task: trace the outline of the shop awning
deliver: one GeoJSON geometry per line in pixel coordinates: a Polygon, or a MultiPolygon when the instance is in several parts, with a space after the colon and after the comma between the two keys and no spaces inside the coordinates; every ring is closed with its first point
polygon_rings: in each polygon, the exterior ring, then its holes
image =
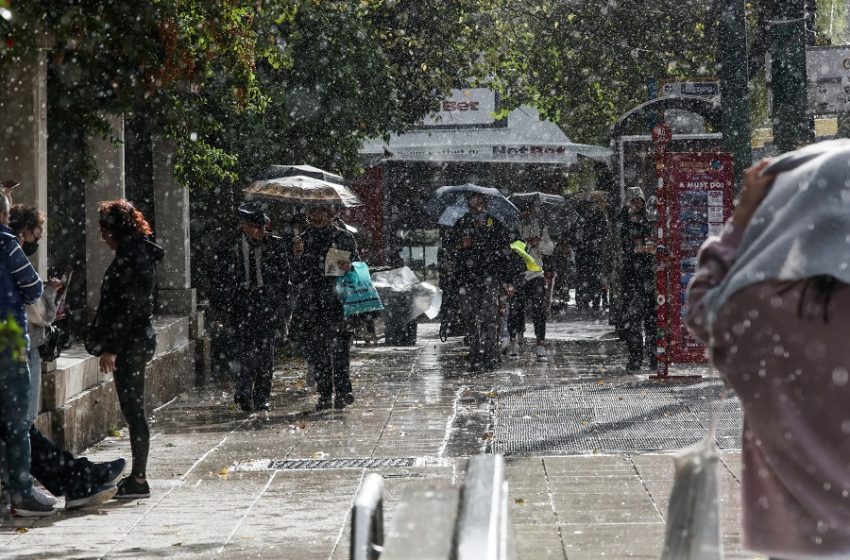
{"type": "Polygon", "coordinates": [[[530,107],[521,107],[510,113],[507,119],[507,126],[479,128],[433,129],[421,129],[399,135],[392,135],[388,143],[378,138],[365,142],[361,150],[363,156],[371,158],[377,157],[390,161],[471,162],[573,165],[579,155],[601,161],[607,161],[613,152],[607,147],[572,143],[556,123],[540,120],[538,111],[530,107]]]}

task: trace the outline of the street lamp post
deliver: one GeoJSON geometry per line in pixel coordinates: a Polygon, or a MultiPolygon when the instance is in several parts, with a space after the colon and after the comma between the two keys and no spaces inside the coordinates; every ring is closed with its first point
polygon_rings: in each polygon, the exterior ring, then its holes
{"type": "Polygon", "coordinates": [[[811,120],[807,114],[806,36],[806,24],[804,4],[803,0],[774,0],[772,4],[773,9],[769,23],[771,40],[771,66],[773,101],[773,129],[776,147],[782,152],[790,151],[813,140],[813,131],[811,120]]]}
{"type": "Polygon", "coordinates": [[[752,162],[749,96],[745,6],[745,0],[718,0],[719,7],[717,53],[721,91],[721,130],[725,147],[733,156],[736,189],[739,189],[744,171],[752,162]]]}

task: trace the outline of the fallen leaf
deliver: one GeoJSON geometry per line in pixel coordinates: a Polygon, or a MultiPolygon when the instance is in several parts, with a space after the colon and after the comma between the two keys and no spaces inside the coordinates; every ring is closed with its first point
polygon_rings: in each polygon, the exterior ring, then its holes
{"type": "Polygon", "coordinates": [[[498,395],[496,391],[494,390],[492,390],[483,394],[486,394],[484,395],[490,398],[497,398],[498,395]]]}
{"type": "Polygon", "coordinates": [[[305,430],[307,426],[306,422],[301,422],[296,426],[301,430],[305,430]]]}
{"type": "Polygon", "coordinates": [[[513,501],[518,505],[523,505],[526,503],[524,499],[522,498],[517,498],[513,501]]]}
{"type": "Polygon", "coordinates": [[[18,527],[16,530],[17,533],[27,533],[28,531],[29,530],[25,527],[18,527]]]}
{"type": "Polygon", "coordinates": [[[121,432],[118,430],[113,428],[109,430],[109,435],[112,437],[119,437],[121,436],[121,432]]]}
{"type": "Polygon", "coordinates": [[[225,468],[220,469],[219,474],[220,476],[224,476],[228,475],[229,471],[227,467],[223,467],[225,468]]]}
{"type": "Polygon", "coordinates": [[[172,544],[173,547],[178,547],[182,546],[182,542],[180,542],[172,544]]]}

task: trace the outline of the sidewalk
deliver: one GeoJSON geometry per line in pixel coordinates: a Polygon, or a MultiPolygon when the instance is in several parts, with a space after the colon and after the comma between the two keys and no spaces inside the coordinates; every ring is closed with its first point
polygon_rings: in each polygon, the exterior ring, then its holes
{"type": "MultiPolygon", "coordinates": [[[[716,381],[709,380],[684,392],[680,384],[654,384],[623,373],[624,354],[620,344],[607,338],[608,324],[576,322],[552,325],[549,363],[534,363],[529,348],[524,359],[487,375],[464,374],[460,341],[438,342],[437,325],[421,324],[417,347],[358,346],[352,358],[357,402],[343,412],[310,413],[316,397],[303,386],[303,368],[288,365],[276,372],[271,414],[246,416],[232,407],[232,395],[222,387],[191,391],[155,412],[149,470],[152,498],[132,503],[111,502],[97,511],[61,513],[45,522],[16,520],[0,529],[0,558],[232,558],[348,559],[348,509],[365,474],[378,471],[386,480],[386,523],[391,524],[397,499],[404,486],[434,479],[461,481],[469,455],[495,450],[506,454],[521,559],[658,558],[663,537],[664,517],[672,479],[672,459],[657,446],[698,440],[704,433],[702,418],[716,381]],[[667,417],[676,439],[658,430],[667,417]],[[546,430],[543,436],[531,430],[534,425],[546,430]],[[589,444],[591,451],[568,451],[589,444]],[[542,404],[526,411],[529,400],[542,404]]],[[[739,550],[739,452],[723,451],[723,520],[726,558],[757,558],[739,550]]],[[[130,455],[126,433],[98,444],[87,454],[98,461],[130,455]]],[[[736,408],[733,402],[723,410],[734,430],[736,408]]]]}

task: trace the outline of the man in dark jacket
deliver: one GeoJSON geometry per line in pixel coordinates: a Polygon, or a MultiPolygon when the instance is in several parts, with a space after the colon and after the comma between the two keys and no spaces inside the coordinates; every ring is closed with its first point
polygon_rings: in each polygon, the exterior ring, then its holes
{"type": "Polygon", "coordinates": [[[228,366],[235,384],[234,400],[243,411],[270,410],[269,400],[274,362],[274,346],[277,333],[283,329],[283,312],[289,288],[289,261],[286,248],[280,238],[265,232],[267,219],[259,203],[248,203],[239,206],[240,231],[223,242],[215,251],[216,273],[212,282],[210,298],[215,317],[221,323],[226,335],[228,350],[228,366]]]}
{"type": "Polygon", "coordinates": [[[655,246],[652,226],[648,219],[645,201],[642,191],[638,188],[630,189],[631,196],[621,216],[621,239],[623,258],[623,268],[621,273],[623,326],[629,356],[627,367],[628,371],[638,371],[642,364],[644,353],[649,357],[649,369],[656,369],[656,331],[657,325],[655,275],[655,246]]]}
{"type": "Polygon", "coordinates": [[[467,340],[470,346],[469,361],[469,371],[495,370],[499,361],[499,297],[505,287],[513,281],[517,268],[510,247],[512,241],[510,231],[497,220],[487,213],[487,199],[484,195],[474,194],[468,200],[469,212],[456,223],[447,237],[450,245],[456,252],[454,279],[458,288],[460,312],[467,329],[467,340]]]}
{"type": "Polygon", "coordinates": [[[344,272],[350,269],[352,261],[359,260],[355,239],[351,234],[335,225],[336,209],[329,207],[312,207],[307,213],[309,227],[294,240],[292,248],[293,259],[293,284],[296,288],[297,295],[292,330],[299,330],[303,353],[315,376],[318,395],[316,410],[320,411],[332,407],[340,409],[355,402],[350,377],[350,360],[349,347],[352,337],[350,326],[344,317],[343,307],[336,293],[336,272],[344,272]],[[349,258],[341,258],[345,252],[349,258]]]}

